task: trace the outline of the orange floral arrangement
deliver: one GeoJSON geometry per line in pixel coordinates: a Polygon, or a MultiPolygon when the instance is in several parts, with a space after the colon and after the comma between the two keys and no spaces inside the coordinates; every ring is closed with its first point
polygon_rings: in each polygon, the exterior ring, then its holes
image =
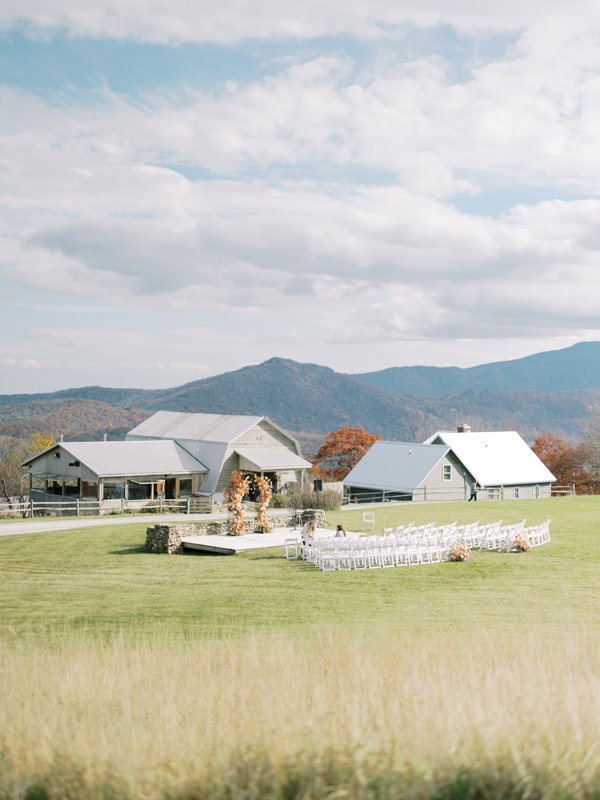
{"type": "Polygon", "coordinates": [[[450,552],[450,561],[457,562],[464,562],[469,560],[470,556],[470,550],[467,544],[463,543],[459,543],[454,546],[450,552]]]}
{"type": "Polygon", "coordinates": [[[273,493],[271,481],[267,478],[263,476],[256,476],[254,481],[259,493],[256,506],[257,512],[255,526],[255,530],[259,532],[266,533],[270,532],[273,527],[272,521],[265,515],[273,493]]]}
{"type": "Polygon", "coordinates": [[[228,510],[233,516],[229,523],[229,529],[230,535],[242,535],[246,529],[246,523],[243,519],[244,510],[242,504],[243,498],[247,493],[251,479],[238,471],[234,470],[231,475],[231,486],[224,489],[224,495],[228,510]]]}
{"type": "Polygon", "coordinates": [[[513,540],[513,544],[519,552],[520,551],[525,552],[532,548],[526,536],[520,533],[515,536],[513,540]]]}

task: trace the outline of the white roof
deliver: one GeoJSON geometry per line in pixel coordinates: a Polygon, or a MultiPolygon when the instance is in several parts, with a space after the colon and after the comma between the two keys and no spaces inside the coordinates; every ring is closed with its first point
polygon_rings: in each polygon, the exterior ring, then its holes
{"type": "Polygon", "coordinates": [[[241,458],[249,465],[247,467],[245,463],[240,462],[241,468],[257,469],[263,471],[271,470],[300,469],[307,469],[311,467],[311,463],[284,447],[269,447],[271,448],[237,449],[236,451],[241,458]]]}
{"type": "Polygon", "coordinates": [[[490,432],[473,432],[463,433],[439,431],[425,442],[425,444],[442,443],[448,445],[469,472],[482,487],[527,484],[544,484],[557,480],[516,431],[490,432]]]}
{"type": "MultiPolygon", "coordinates": [[[[128,442],[118,441],[96,442],[65,442],[55,445],[52,449],[60,448],[75,460],[79,461],[99,477],[118,476],[163,475],[171,475],[195,473],[206,473],[208,468],[174,441],[156,441],[150,440],[128,442]]],[[[40,456],[35,456],[24,463],[32,463],[40,456]]]]}
{"type": "Polygon", "coordinates": [[[158,411],[127,433],[127,437],[141,437],[184,440],[199,440],[213,442],[230,443],[265,418],[261,416],[227,415],[166,411],[158,411]]]}

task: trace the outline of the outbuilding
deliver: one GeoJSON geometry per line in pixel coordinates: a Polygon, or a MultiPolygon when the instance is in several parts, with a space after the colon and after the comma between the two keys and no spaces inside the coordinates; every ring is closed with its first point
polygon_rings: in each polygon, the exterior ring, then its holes
{"type": "Polygon", "coordinates": [[[151,441],[143,442],[102,441],[98,442],[60,442],[23,463],[29,470],[32,500],[42,501],[59,500],[63,498],[104,501],[117,500],[153,500],[158,497],[175,498],[191,496],[199,487],[208,470],[204,464],[174,441],[151,441]]]}
{"type": "Polygon", "coordinates": [[[409,501],[427,501],[455,499],[462,499],[464,492],[463,470],[448,446],[388,441],[376,441],[343,481],[346,495],[356,502],[380,502],[388,500],[409,501]]]}
{"type": "Polygon", "coordinates": [[[343,481],[347,496],[359,502],[376,502],[388,500],[427,501],[469,499],[472,485],[478,484],[477,499],[531,499],[551,496],[551,486],[555,478],[516,431],[471,433],[469,426],[461,426],[458,432],[439,431],[422,444],[399,442],[376,442],[343,481]]]}
{"type": "Polygon", "coordinates": [[[478,493],[478,499],[535,499],[551,496],[552,483],[556,481],[555,477],[516,431],[482,432],[472,432],[468,426],[461,426],[460,430],[453,432],[439,431],[427,440],[426,444],[433,446],[445,445],[449,447],[457,459],[463,466],[466,481],[471,475],[481,488],[478,493]]]}

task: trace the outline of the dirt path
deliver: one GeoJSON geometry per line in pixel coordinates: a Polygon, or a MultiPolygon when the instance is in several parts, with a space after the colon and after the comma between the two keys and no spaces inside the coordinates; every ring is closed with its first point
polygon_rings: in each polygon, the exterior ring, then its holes
{"type": "Polygon", "coordinates": [[[87,527],[96,527],[147,522],[149,526],[158,522],[168,521],[189,522],[223,518],[223,514],[208,514],[198,515],[176,514],[143,514],[145,515],[110,516],[98,518],[56,518],[41,520],[27,520],[4,523],[0,522],[0,536],[18,535],[62,531],[87,527]]]}

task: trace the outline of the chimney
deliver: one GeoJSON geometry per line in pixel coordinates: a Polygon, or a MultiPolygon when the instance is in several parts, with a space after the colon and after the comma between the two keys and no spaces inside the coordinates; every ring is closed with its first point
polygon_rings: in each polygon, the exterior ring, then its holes
{"type": "Polygon", "coordinates": [[[457,425],[457,433],[470,433],[471,431],[471,426],[468,424],[464,423],[457,425]]]}

